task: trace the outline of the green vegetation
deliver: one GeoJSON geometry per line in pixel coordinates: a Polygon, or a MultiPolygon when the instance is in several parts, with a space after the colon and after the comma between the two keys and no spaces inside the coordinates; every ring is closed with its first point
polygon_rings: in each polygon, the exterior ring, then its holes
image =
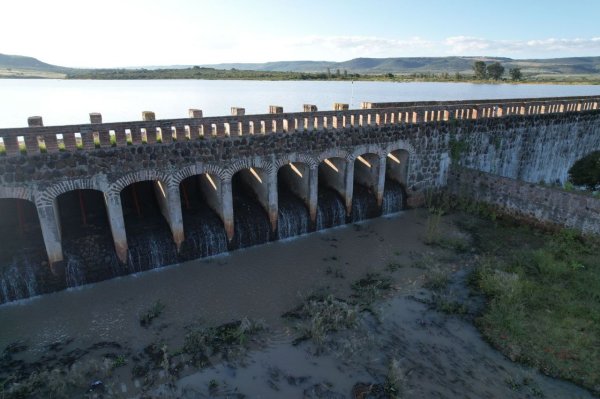
{"type": "Polygon", "coordinates": [[[139,322],[141,326],[146,327],[150,326],[153,320],[161,315],[165,308],[165,305],[158,299],[151,307],[142,313],[139,317],[139,322]]]}
{"type": "Polygon", "coordinates": [[[352,298],[359,304],[368,305],[381,298],[392,289],[392,282],[391,278],[382,276],[374,273],[368,273],[365,277],[353,282],[351,287],[353,291],[352,298]]]}
{"type": "Polygon", "coordinates": [[[600,151],[594,151],[574,163],[574,165],[568,170],[569,177],[569,181],[576,186],[581,186],[585,187],[589,190],[592,191],[599,187],[600,187],[600,151]]]}
{"type": "Polygon", "coordinates": [[[296,329],[298,335],[294,342],[295,345],[307,340],[311,340],[315,344],[317,353],[321,353],[324,349],[329,334],[333,332],[354,328],[357,324],[359,311],[358,307],[331,295],[311,295],[298,307],[282,315],[284,318],[297,321],[296,329]]]}
{"type": "MultiPolygon", "coordinates": [[[[143,69],[107,69],[85,70],[77,70],[67,74],[67,79],[92,79],[115,80],[158,79],[192,79],[215,80],[356,80],[362,77],[358,74],[333,74],[325,72],[321,73],[289,72],[261,71],[231,69],[227,70],[196,66],[196,67],[177,69],[157,69],[153,70],[143,69]]],[[[374,77],[374,81],[386,77],[374,77]]],[[[362,76],[367,80],[370,78],[362,76]]]]}
{"type": "Polygon", "coordinates": [[[403,371],[398,361],[394,359],[389,362],[388,371],[383,385],[384,391],[388,398],[393,399],[399,398],[403,398],[405,394],[406,379],[406,375],[403,371]]]}
{"type": "Polygon", "coordinates": [[[490,64],[487,64],[483,61],[475,61],[473,64],[473,70],[475,75],[475,79],[482,80],[489,79],[496,80],[500,80],[505,70],[504,66],[498,62],[494,62],[490,64]]]}
{"type": "Polygon", "coordinates": [[[469,151],[469,146],[465,139],[456,140],[456,138],[451,138],[449,143],[450,149],[450,158],[453,163],[457,163],[460,159],[463,153],[469,151]]]}
{"type": "Polygon", "coordinates": [[[551,59],[539,59],[517,60],[499,57],[411,57],[389,58],[358,58],[342,62],[309,61],[272,62],[259,64],[245,63],[237,63],[182,67],[168,67],[157,69],[83,69],[61,67],[44,63],[34,58],[0,54],[0,77],[7,78],[125,79],[216,79],[223,80],[232,79],[255,80],[356,80],[406,82],[419,81],[444,82],[473,82],[507,80],[503,76],[504,68],[508,68],[512,82],[535,83],[600,84],[600,57],[578,57],[551,59]],[[478,65],[477,70],[473,70],[474,63],[478,65]]]}
{"type": "Polygon", "coordinates": [[[191,360],[193,364],[199,367],[204,367],[210,365],[210,358],[216,357],[220,357],[228,360],[241,353],[247,346],[251,337],[264,330],[264,326],[260,323],[254,322],[244,317],[242,320],[231,322],[215,327],[208,327],[204,328],[190,329],[185,336],[182,352],[191,356],[191,360]]]}
{"type": "Polygon", "coordinates": [[[600,394],[600,261],[597,256],[600,251],[600,244],[585,239],[570,231],[543,234],[524,228],[503,224],[497,227],[490,226],[478,227],[475,231],[481,250],[485,254],[472,278],[473,284],[487,296],[489,301],[486,310],[478,320],[478,325],[488,340],[513,360],[526,363],[551,376],[568,379],[600,394]]]}
{"type": "Polygon", "coordinates": [[[487,76],[492,79],[495,80],[499,80],[502,76],[504,73],[505,68],[498,62],[494,62],[494,63],[487,65],[486,69],[487,71],[487,76]]]}
{"type": "Polygon", "coordinates": [[[485,62],[481,61],[475,61],[473,64],[473,68],[474,74],[476,79],[478,79],[482,80],[487,78],[487,70],[485,62]]]}
{"type": "Polygon", "coordinates": [[[509,74],[512,80],[515,81],[519,81],[521,80],[523,76],[520,68],[516,67],[509,69],[509,74]]]}

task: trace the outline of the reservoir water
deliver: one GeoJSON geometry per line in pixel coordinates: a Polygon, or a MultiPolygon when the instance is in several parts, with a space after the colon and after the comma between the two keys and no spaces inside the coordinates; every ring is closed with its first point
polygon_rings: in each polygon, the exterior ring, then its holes
{"type": "Polygon", "coordinates": [[[248,114],[266,113],[269,105],[282,105],[285,111],[300,111],[304,103],[317,105],[320,110],[330,110],[334,102],[349,103],[351,108],[359,108],[362,101],[386,102],[391,101],[450,100],[600,95],[600,86],[588,85],[559,85],[440,83],[417,82],[407,83],[380,82],[288,81],[149,80],[118,80],[114,81],[82,80],[0,79],[0,128],[19,127],[26,126],[27,116],[43,115],[45,125],[89,123],[89,112],[101,112],[105,122],[139,120],[143,110],[155,111],[158,119],[179,118],[187,117],[188,108],[198,108],[203,110],[205,116],[216,116],[229,114],[230,106],[245,107],[248,114]]]}

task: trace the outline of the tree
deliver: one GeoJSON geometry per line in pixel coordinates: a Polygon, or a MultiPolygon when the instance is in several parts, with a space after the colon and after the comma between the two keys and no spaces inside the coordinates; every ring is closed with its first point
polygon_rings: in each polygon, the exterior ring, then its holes
{"type": "Polygon", "coordinates": [[[473,69],[475,74],[475,78],[478,79],[487,79],[486,66],[485,62],[481,61],[475,61],[473,65],[473,69]]]}
{"type": "Polygon", "coordinates": [[[522,73],[520,68],[516,67],[515,68],[511,68],[509,71],[510,76],[513,81],[518,81],[522,79],[522,73]]]}
{"type": "Polygon", "coordinates": [[[593,190],[600,186],[600,151],[594,151],[575,162],[568,172],[570,182],[577,186],[584,186],[590,190],[593,190]]]}
{"type": "Polygon", "coordinates": [[[503,74],[505,69],[499,62],[495,62],[487,66],[487,75],[491,78],[495,80],[499,80],[503,74]]]}

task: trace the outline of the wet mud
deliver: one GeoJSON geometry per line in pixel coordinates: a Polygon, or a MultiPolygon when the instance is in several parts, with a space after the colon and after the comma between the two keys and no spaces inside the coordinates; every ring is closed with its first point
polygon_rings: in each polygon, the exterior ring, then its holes
{"type": "Polygon", "coordinates": [[[0,306],[0,390],[5,397],[43,397],[196,398],[201,397],[292,398],[537,398],[589,398],[592,394],[572,384],[545,376],[530,368],[513,363],[484,341],[472,322],[486,302],[472,293],[466,281],[477,255],[471,251],[468,235],[455,226],[456,216],[442,218],[439,227],[442,236],[465,242],[459,250],[425,244],[428,226],[427,211],[415,210],[308,235],[75,288],[0,306]]]}

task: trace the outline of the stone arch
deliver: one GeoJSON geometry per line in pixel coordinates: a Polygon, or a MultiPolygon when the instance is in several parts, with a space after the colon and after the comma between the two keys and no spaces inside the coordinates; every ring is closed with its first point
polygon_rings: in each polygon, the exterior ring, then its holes
{"type": "Polygon", "coordinates": [[[318,164],[327,158],[335,157],[344,159],[348,161],[353,161],[354,159],[353,153],[349,153],[348,151],[338,148],[333,148],[335,149],[330,149],[325,151],[318,154],[317,158],[318,164]]]}
{"type": "Polygon", "coordinates": [[[406,172],[406,176],[405,189],[408,190],[412,183],[410,178],[416,159],[416,152],[414,147],[409,143],[403,140],[398,141],[387,144],[382,154],[383,154],[384,158],[389,153],[394,151],[401,150],[407,151],[409,155],[407,168],[406,172]]]}
{"type": "Polygon", "coordinates": [[[309,170],[317,167],[319,162],[314,156],[307,154],[300,153],[302,154],[287,154],[286,156],[278,157],[274,164],[275,169],[278,170],[283,166],[287,165],[290,162],[296,162],[303,163],[308,166],[309,170]]]}
{"type": "Polygon", "coordinates": [[[252,167],[259,168],[263,169],[266,174],[269,175],[273,172],[274,166],[272,162],[266,160],[245,158],[245,159],[238,160],[231,163],[224,172],[224,178],[230,179],[238,172],[244,169],[248,169],[252,167]]]}
{"type": "Polygon", "coordinates": [[[374,144],[370,144],[366,145],[363,145],[355,147],[355,148],[351,155],[352,155],[352,160],[354,160],[359,156],[365,154],[373,154],[380,158],[383,155],[380,155],[384,152],[382,149],[380,145],[374,144]]]}
{"type": "Polygon", "coordinates": [[[173,175],[154,169],[143,170],[134,172],[123,176],[118,179],[109,186],[108,195],[119,195],[124,188],[134,183],[151,180],[158,180],[170,187],[174,181],[173,175]]]}
{"type": "Polygon", "coordinates": [[[35,204],[35,200],[34,191],[27,187],[20,187],[0,186],[0,198],[4,198],[9,199],[11,198],[16,199],[21,199],[29,201],[35,204]]]}
{"type": "Polygon", "coordinates": [[[92,179],[78,179],[58,183],[51,186],[41,192],[37,199],[37,205],[41,207],[48,206],[52,206],[57,197],[67,192],[77,190],[94,190],[102,192],[104,191],[98,182],[92,179]]]}
{"type": "Polygon", "coordinates": [[[393,142],[389,143],[384,147],[382,152],[383,156],[387,156],[388,153],[397,150],[403,150],[408,151],[411,160],[416,156],[416,151],[414,147],[408,142],[403,140],[393,142]]]}
{"type": "Polygon", "coordinates": [[[187,166],[179,170],[172,175],[172,183],[178,185],[184,180],[189,177],[206,173],[219,177],[222,181],[226,179],[226,170],[217,165],[208,163],[209,164],[200,163],[187,166]]]}

